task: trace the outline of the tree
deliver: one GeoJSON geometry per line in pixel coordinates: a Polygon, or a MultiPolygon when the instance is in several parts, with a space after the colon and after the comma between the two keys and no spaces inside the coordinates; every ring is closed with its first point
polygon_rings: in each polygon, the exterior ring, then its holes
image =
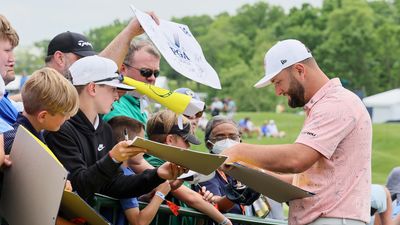
{"type": "Polygon", "coordinates": [[[367,89],[373,88],[377,79],[371,71],[373,59],[373,55],[375,43],[373,21],[374,14],[366,2],[362,1],[350,1],[346,3],[346,7],[338,8],[331,12],[328,17],[327,27],[324,32],[324,40],[321,45],[316,47],[314,56],[317,60],[324,71],[331,77],[338,76],[350,82],[350,88],[358,90],[366,88],[367,89]]]}
{"type": "Polygon", "coordinates": [[[115,36],[123,30],[126,26],[128,22],[127,20],[123,22],[119,20],[115,20],[112,24],[92,29],[87,33],[85,33],[85,34],[92,44],[94,49],[96,52],[100,52],[113,40],[115,36]]]}

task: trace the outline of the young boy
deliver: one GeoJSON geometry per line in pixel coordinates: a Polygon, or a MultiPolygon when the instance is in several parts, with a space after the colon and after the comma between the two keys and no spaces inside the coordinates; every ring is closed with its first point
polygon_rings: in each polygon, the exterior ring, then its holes
{"type": "Polygon", "coordinates": [[[38,138],[40,140],[45,143],[43,136],[43,130],[53,131],[57,131],[65,121],[76,114],[78,110],[78,95],[76,90],[71,83],[55,70],[48,67],[35,71],[23,87],[21,93],[24,106],[24,111],[18,114],[16,122],[12,125],[14,129],[5,133],[5,141],[4,145],[6,154],[9,154],[17,131],[18,126],[22,125],[38,138]]]}
{"type": "MultiPolygon", "coordinates": [[[[163,196],[167,195],[171,189],[169,182],[166,181],[158,186],[155,190],[155,194],[149,203],[144,209],[140,210],[137,199],[135,198],[121,199],[120,201],[123,211],[124,209],[125,218],[123,215],[118,218],[117,225],[127,225],[128,223],[131,225],[148,225],[154,218],[157,212],[159,207],[162,203],[164,201],[163,196]]],[[[132,139],[136,136],[144,138],[144,125],[140,122],[131,118],[124,116],[118,116],[113,118],[108,122],[113,130],[113,134],[117,141],[121,141],[127,138],[132,139]]],[[[125,175],[135,174],[128,166],[127,160],[126,162],[125,160],[121,166],[123,170],[125,175]]]]}
{"type": "Polygon", "coordinates": [[[6,166],[10,166],[11,162],[4,154],[3,143],[4,143],[3,134],[5,132],[12,129],[9,121],[13,121],[11,119],[16,117],[17,111],[8,98],[5,89],[5,85],[12,80],[15,76],[7,76],[7,71],[13,69],[15,62],[13,51],[14,47],[18,45],[19,41],[19,37],[17,33],[10,24],[6,17],[0,14],[0,166],[2,166],[4,162],[6,166]],[[3,81],[7,79],[7,82],[3,81]],[[8,77],[10,78],[8,81],[8,77]],[[10,118],[11,120],[7,120],[10,118]]]}
{"type": "MultiPolygon", "coordinates": [[[[9,154],[16,135],[17,128],[21,125],[28,130],[40,140],[44,143],[43,130],[57,131],[63,123],[78,111],[78,95],[76,90],[71,83],[55,70],[50,68],[44,68],[34,72],[29,80],[27,80],[21,91],[24,107],[24,111],[18,114],[16,121],[13,125],[14,129],[4,133],[4,141],[6,154],[9,154]]],[[[58,225],[71,225],[73,224],[58,216],[56,223],[58,225]]],[[[67,182],[66,188],[67,190],[70,186],[69,182],[67,182]]]]}
{"type": "Polygon", "coordinates": [[[113,141],[111,127],[100,119],[99,114],[105,114],[109,112],[114,101],[118,99],[118,93],[117,88],[132,90],[130,86],[125,85],[120,82],[116,63],[109,59],[97,56],[90,56],[79,59],[69,67],[73,84],[79,92],[79,108],[78,113],[63,125],[59,131],[46,133],[45,140],[50,148],[69,172],[69,178],[75,191],[88,202],[97,192],[116,198],[131,198],[147,193],[168,179],[174,179],[184,172],[184,168],[170,163],[166,163],[155,169],[147,170],[140,174],[125,176],[119,168],[122,162],[135,155],[145,152],[145,150],[131,146],[129,141],[122,141],[117,144],[113,141]]]}
{"type": "MultiPolygon", "coordinates": [[[[15,58],[13,52],[14,48],[18,45],[19,41],[19,37],[17,33],[13,28],[7,19],[7,18],[0,14],[0,73],[3,80],[6,85],[15,79],[14,73],[7,73],[8,70],[12,70],[15,64],[15,58]]],[[[14,102],[8,98],[8,93],[3,90],[3,97],[0,101],[0,118],[2,119],[10,125],[15,123],[18,112],[14,102]]]]}

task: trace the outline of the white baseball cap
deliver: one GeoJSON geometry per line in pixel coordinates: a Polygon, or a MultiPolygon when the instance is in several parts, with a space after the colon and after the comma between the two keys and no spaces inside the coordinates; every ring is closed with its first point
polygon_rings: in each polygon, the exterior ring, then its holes
{"type": "Polygon", "coordinates": [[[126,90],[134,90],[135,88],[131,86],[121,83],[119,74],[117,73],[118,67],[116,63],[113,60],[95,55],[91,56],[84,57],[78,60],[71,65],[69,69],[72,77],[72,84],[75,86],[81,85],[85,85],[91,82],[98,84],[102,84],[115,87],[126,90]]]}
{"type": "Polygon", "coordinates": [[[259,88],[264,87],[272,83],[269,81],[284,69],[296,63],[312,57],[311,51],[302,43],[300,41],[293,39],[286,39],[288,40],[279,41],[272,47],[268,50],[265,56],[264,61],[265,74],[263,78],[254,85],[254,87],[259,88]]]}

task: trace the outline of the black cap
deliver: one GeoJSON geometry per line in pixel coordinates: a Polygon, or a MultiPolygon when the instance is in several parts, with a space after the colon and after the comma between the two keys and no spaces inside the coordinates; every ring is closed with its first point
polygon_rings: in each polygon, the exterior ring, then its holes
{"type": "Polygon", "coordinates": [[[94,50],[93,49],[92,45],[84,35],[68,31],[55,36],[51,41],[50,40],[48,47],[47,56],[54,55],[55,51],[60,51],[64,53],[73,53],[82,57],[95,55],[96,54],[94,50]]]}
{"type": "Polygon", "coordinates": [[[174,125],[171,129],[169,133],[172,134],[176,134],[180,136],[186,141],[195,145],[200,145],[201,143],[199,139],[194,135],[192,134],[190,126],[190,123],[187,123],[186,125],[185,123],[183,129],[181,129],[177,126],[179,125],[174,125]]]}
{"type": "MultiPolygon", "coordinates": [[[[196,145],[200,145],[201,143],[199,139],[194,135],[192,134],[191,130],[190,123],[183,124],[184,127],[181,130],[178,125],[173,125],[171,129],[168,133],[169,134],[175,134],[180,136],[186,141],[187,141],[192,144],[196,145]]],[[[164,127],[162,123],[155,127],[153,135],[154,134],[165,134],[164,131],[164,127]]]]}

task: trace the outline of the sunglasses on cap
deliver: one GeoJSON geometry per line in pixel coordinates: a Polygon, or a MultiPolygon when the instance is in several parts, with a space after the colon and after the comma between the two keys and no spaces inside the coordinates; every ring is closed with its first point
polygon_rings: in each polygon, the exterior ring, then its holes
{"type": "MultiPolygon", "coordinates": [[[[203,110],[198,112],[194,115],[196,119],[197,118],[201,118],[202,117],[205,110],[206,110],[206,107],[205,104],[203,110]]],[[[186,115],[184,115],[185,117],[190,118],[190,116],[186,115]]]]}
{"type": "Polygon", "coordinates": [[[156,79],[159,75],[160,71],[158,70],[154,70],[147,68],[137,68],[130,65],[126,63],[123,64],[126,65],[128,67],[138,70],[142,76],[148,78],[152,76],[153,74],[156,79]]]}
{"type": "Polygon", "coordinates": [[[111,77],[99,80],[93,81],[93,83],[97,83],[102,82],[115,80],[119,80],[123,79],[119,76],[115,77],[111,77]]]}

